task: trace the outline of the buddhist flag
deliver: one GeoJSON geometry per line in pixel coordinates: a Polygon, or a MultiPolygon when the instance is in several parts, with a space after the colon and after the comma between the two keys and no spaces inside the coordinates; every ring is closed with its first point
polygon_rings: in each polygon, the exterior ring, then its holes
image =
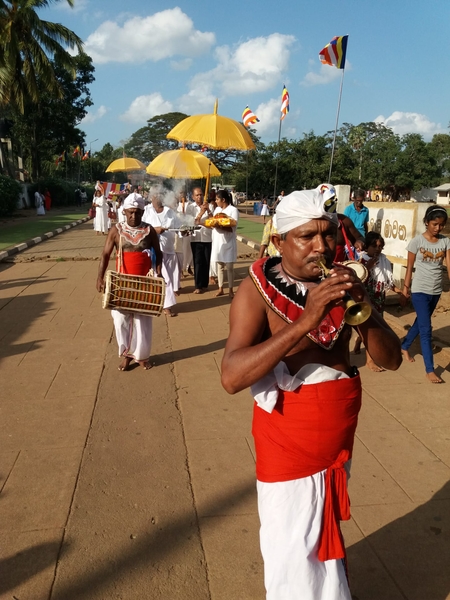
{"type": "Polygon", "coordinates": [[[56,166],[60,165],[58,164],[65,161],[66,159],[66,151],[63,151],[57,158],[55,162],[56,166]]]}
{"type": "Polygon", "coordinates": [[[259,118],[249,109],[248,104],[242,114],[242,120],[245,127],[251,127],[249,126],[255,123],[260,122],[259,118]]]}
{"type": "Polygon", "coordinates": [[[281,116],[280,120],[283,120],[289,111],[289,94],[287,89],[284,85],[282,93],[281,116]]]}
{"type": "Polygon", "coordinates": [[[77,146],[76,146],[73,152],[73,157],[74,157],[80,154],[81,150],[79,145],[77,146]]]}
{"type": "Polygon", "coordinates": [[[324,64],[337,67],[339,69],[344,69],[345,65],[348,35],[344,36],[334,37],[332,41],[323,48],[319,54],[320,61],[324,64]]]}
{"type": "Polygon", "coordinates": [[[90,152],[88,149],[83,155],[82,160],[84,161],[89,159],[90,157],[90,152]]]}

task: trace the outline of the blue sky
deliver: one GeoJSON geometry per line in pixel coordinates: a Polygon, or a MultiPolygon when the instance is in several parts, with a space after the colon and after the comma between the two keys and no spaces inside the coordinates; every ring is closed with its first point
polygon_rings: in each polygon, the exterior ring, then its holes
{"type": "Polygon", "coordinates": [[[343,0],[339,2],[326,0],[226,0],[181,0],[177,2],[145,0],[76,0],[73,10],[64,1],[40,13],[41,18],[66,24],[84,40],[86,52],[94,58],[96,82],[90,87],[94,104],[80,126],[86,133],[87,145],[94,140],[92,150],[98,150],[107,142],[118,145],[157,114],[174,111],[196,114],[212,112],[215,98],[219,98],[219,113],[239,121],[247,103],[260,119],[255,128],[265,143],[277,140],[282,88],[286,83],[290,96],[290,112],[282,124],[282,137],[297,138],[312,130],[318,135],[334,129],[341,71],[320,63],[318,53],[334,36],[349,35],[342,101],[339,123],[357,123],[377,120],[391,126],[396,133],[418,132],[428,141],[434,133],[448,132],[450,87],[447,30],[450,19],[450,2],[446,0],[377,0],[343,0]]]}

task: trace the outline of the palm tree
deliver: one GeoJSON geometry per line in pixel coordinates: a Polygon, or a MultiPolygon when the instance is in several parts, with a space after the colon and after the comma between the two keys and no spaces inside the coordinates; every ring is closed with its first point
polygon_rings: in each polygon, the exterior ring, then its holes
{"type": "MultiPolygon", "coordinates": [[[[0,0],[0,107],[10,106],[23,113],[26,99],[37,105],[39,98],[39,81],[45,85],[46,91],[56,98],[62,98],[62,91],[51,62],[54,58],[75,77],[75,64],[74,59],[67,49],[76,49],[82,53],[82,40],[73,32],[62,25],[40,19],[36,11],[48,7],[53,4],[64,0],[0,0]]],[[[65,0],[72,8],[75,0],[65,0]]]]}

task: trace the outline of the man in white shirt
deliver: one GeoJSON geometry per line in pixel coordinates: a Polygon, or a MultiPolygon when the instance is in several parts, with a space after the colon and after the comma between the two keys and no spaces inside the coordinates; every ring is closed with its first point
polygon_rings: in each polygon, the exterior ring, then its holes
{"type": "MultiPolygon", "coordinates": [[[[225,227],[217,226],[213,228],[211,261],[215,263],[219,289],[215,296],[220,296],[224,295],[223,287],[224,281],[224,270],[227,269],[227,275],[229,294],[230,298],[234,298],[234,264],[237,259],[237,251],[236,226],[225,227]]],[[[230,193],[226,190],[219,190],[216,194],[216,199],[217,207],[214,214],[216,215],[222,213],[233,219],[237,222],[239,218],[239,213],[237,208],[232,206],[230,193]]]]}
{"type": "Polygon", "coordinates": [[[195,187],[192,191],[192,195],[194,203],[186,207],[186,214],[192,215],[195,220],[195,224],[202,227],[193,233],[191,240],[191,244],[194,267],[195,294],[201,294],[208,288],[209,278],[209,272],[211,256],[212,240],[212,229],[204,227],[204,223],[207,218],[211,218],[213,214],[211,205],[204,201],[203,190],[199,187],[195,187]]]}
{"type": "Polygon", "coordinates": [[[166,284],[166,291],[163,309],[165,315],[172,317],[176,316],[172,309],[176,302],[176,297],[179,287],[180,274],[179,273],[179,265],[175,250],[175,241],[176,233],[168,229],[177,226],[177,220],[176,213],[170,208],[163,205],[162,196],[159,192],[154,192],[152,196],[152,204],[146,206],[144,211],[143,220],[144,222],[153,226],[159,237],[159,241],[163,257],[161,272],[166,284]]]}

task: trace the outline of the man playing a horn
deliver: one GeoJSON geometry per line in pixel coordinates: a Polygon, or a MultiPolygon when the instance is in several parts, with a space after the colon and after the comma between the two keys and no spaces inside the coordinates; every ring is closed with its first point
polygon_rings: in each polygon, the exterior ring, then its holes
{"type": "MultiPolygon", "coordinates": [[[[144,211],[144,200],[132,194],[125,199],[123,206],[123,212],[127,221],[118,223],[110,229],[100,260],[97,282],[97,290],[102,293],[105,287],[104,278],[112,252],[115,248],[117,252],[117,271],[131,275],[146,276],[152,266],[150,253],[153,248],[156,258],[156,263],[153,267],[156,276],[161,276],[162,255],[157,234],[152,226],[142,222],[142,218],[144,211]]],[[[126,371],[133,360],[137,362],[145,369],[150,369],[151,365],[149,361],[152,337],[152,316],[144,314],[125,312],[114,309],[110,311],[113,318],[116,337],[119,348],[119,354],[123,359],[118,368],[122,371],[126,371]]]]}
{"type": "MultiPolygon", "coordinates": [[[[272,237],[281,257],[260,258],[250,267],[250,275],[241,284],[230,310],[230,329],[222,364],[222,384],[229,393],[234,394],[250,386],[254,398],[253,433],[255,439],[258,506],[261,523],[260,539],[265,568],[265,582],[268,600],[301,598],[305,600],[351,600],[345,565],[345,550],[338,521],[350,518],[347,478],[361,398],[361,386],[358,370],[349,363],[350,326],[345,323],[342,301],[347,292],[357,301],[369,302],[362,284],[351,271],[343,267],[333,267],[328,278],[323,278],[319,260],[332,268],[338,222],[334,204],[327,202],[318,190],[295,191],[283,198],[277,208],[277,234],[272,237]]],[[[386,369],[397,370],[402,359],[398,338],[375,310],[357,329],[374,359],[386,369]]]]}

